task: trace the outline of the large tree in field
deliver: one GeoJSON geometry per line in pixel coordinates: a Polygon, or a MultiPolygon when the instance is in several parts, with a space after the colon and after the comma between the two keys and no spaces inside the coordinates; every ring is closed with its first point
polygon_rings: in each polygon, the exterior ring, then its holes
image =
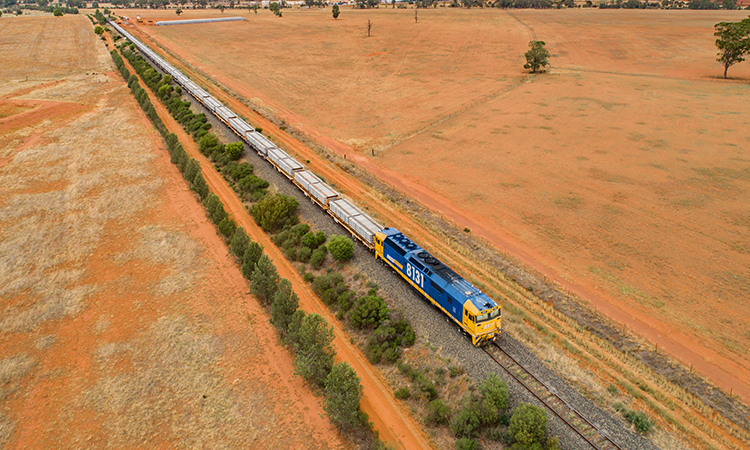
{"type": "Polygon", "coordinates": [[[527,62],[524,66],[525,69],[531,69],[533,74],[534,72],[549,65],[548,59],[550,55],[544,46],[545,46],[545,42],[541,41],[530,41],[529,44],[530,49],[524,54],[527,62]]]}
{"type": "Polygon", "coordinates": [[[358,426],[359,422],[359,407],[363,392],[359,377],[349,364],[345,362],[333,364],[330,372],[325,381],[325,388],[326,398],[324,404],[324,409],[334,423],[343,428],[354,428],[358,426]]]}
{"type": "Polygon", "coordinates": [[[727,78],[727,72],[729,67],[737,63],[744,61],[744,57],[750,50],[750,18],[737,22],[722,22],[715,25],[715,32],[714,34],[717,38],[715,44],[719,51],[717,61],[721,62],[724,66],[724,78],[727,78]]]}

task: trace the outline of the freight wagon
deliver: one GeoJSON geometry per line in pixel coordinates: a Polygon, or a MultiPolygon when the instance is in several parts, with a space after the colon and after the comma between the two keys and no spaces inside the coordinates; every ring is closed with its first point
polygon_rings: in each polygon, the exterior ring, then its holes
{"type": "Polygon", "coordinates": [[[384,227],[324,182],[300,163],[278,147],[229,109],[166,62],[154,52],[110,20],[115,29],[134,44],[139,51],[153,61],[155,65],[171,75],[175,81],[226,124],[254,150],[294,183],[303,193],[327,212],[333,219],[347,230],[379,259],[402,276],[410,285],[458,326],[460,330],[469,336],[473,345],[480,346],[496,340],[500,336],[501,320],[501,307],[496,302],[395,228],[384,227]]]}

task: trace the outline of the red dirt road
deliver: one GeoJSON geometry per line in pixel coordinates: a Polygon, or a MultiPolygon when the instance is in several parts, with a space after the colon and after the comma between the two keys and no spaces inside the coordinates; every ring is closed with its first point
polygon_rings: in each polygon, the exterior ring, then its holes
{"type": "Polygon", "coordinates": [[[206,157],[201,154],[193,140],[171,116],[162,103],[149,90],[148,94],[158,113],[169,130],[177,135],[189,155],[200,162],[205,179],[210,189],[222,199],[228,213],[236,223],[247,231],[249,237],[264,246],[265,252],[274,262],[281,276],[291,281],[294,290],[299,297],[301,309],[320,314],[333,326],[336,336],[334,343],[337,349],[338,358],[349,363],[360,377],[364,392],[361,404],[362,409],[368,414],[381,439],[400,448],[410,449],[431,447],[427,438],[409,415],[404,412],[393,397],[389,386],[370,365],[362,353],[346,338],[347,334],[341,327],[335,317],[317,298],[293,266],[273,243],[270,238],[254,221],[247,212],[241,201],[206,157]]]}

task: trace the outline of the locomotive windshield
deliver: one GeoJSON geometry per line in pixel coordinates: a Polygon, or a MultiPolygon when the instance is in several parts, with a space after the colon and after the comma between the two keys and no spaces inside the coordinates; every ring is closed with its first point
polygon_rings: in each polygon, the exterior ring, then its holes
{"type": "Polygon", "coordinates": [[[497,310],[490,311],[489,313],[481,314],[477,316],[477,323],[484,322],[495,318],[499,316],[500,314],[500,309],[495,309],[497,310]]]}

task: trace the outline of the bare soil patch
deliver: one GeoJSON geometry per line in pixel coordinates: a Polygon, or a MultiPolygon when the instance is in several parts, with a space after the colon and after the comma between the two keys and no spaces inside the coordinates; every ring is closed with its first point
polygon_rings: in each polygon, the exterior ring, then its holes
{"type": "Polygon", "coordinates": [[[749,276],[747,185],[746,95],[749,65],[732,67],[730,81],[717,80],[722,68],[714,61],[713,23],[744,18],[745,12],[623,11],[437,11],[426,11],[415,25],[411,13],[397,10],[345,11],[336,23],[326,11],[288,11],[283,18],[248,15],[249,21],[218,27],[141,27],[141,31],[250,102],[341,154],[364,153],[356,162],[396,188],[515,256],[654,342],[725,389],[750,400],[750,335],[735,332],[748,329],[744,307],[749,276]],[[545,40],[553,55],[553,73],[530,78],[521,71],[526,43],[533,37],[545,40]],[[242,42],[256,42],[250,57],[242,46],[220,45],[237,37],[242,42]],[[366,39],[362,25],[370,17],[376,25],[374,37],[366,39]]]}
{"type": "Polygon", "coordinates": [[[320,402],[293,373],[291,358],[277,343],[267,317],[247,291],[247,285],[197,200],[170,162],[162,143],[120,78],[90,74],[113,70],[108,56],[85,17],[59,19],[43,16],[25,24],[23,41],[16,47],[1,45],[3,61],[7,53],[25,64],[38,63],[38,78],[18,81],[13,73],[2,75],[3,105],[24,102],[52,105],[37,118],[20,111],[1,120],[17,119],[13,129],[0,131],[0,306],[0,444],[5,448],[198,448],[349,448],[324,417],[320,402]],[[53,28],[61,32],[54,44],[69,50],[47,55],[49,67],[32,58],[42,35],[53,28]]]}

